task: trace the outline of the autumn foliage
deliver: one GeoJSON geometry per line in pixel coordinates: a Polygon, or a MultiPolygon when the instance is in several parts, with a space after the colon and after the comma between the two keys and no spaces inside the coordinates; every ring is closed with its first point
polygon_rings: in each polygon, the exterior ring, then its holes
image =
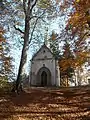
{"type": "Polygon", "coordinates": [[[11,62],[11,57],[7,54],[9,53],[9,49],[7,45],[7,43],[4,37],[4,35],[3,37],[5,30],[4,32],[3,28],[0,28],[0,85],[1,87],[4,83],[5,86],[5,81],[7,81],[9,77],[11,70],[12,67],[11,62]]]}
{"type": "Polygon", "coordinates": [[[64,9],[68,9],[70,7],[72,8],[69,13],[69,18],[67,22],[68,23],[66,28],[71,30],[72,32],[72,34],[78,34],[78,35],[80,38],[81,41],[83,38],[88,36],[89,35],[90,21],[90,0],[72,0],[72,1],[70,0],[66,1],[68,0],[64,0],[65,2],[63,4],[64,9]]]}
{"type": "Polygon", "coordinates": [[[89,37],[90,39],[90,0],[64,0],[61,4],[61,11],[65,13],[63,14],[66,14],[68,18],[67,20],[66,27],[66,32],[69,33],[68,35],[72,36],[71,39],[72,37],[71,42],[69,38],[69,40],[70,46],[74,46],[69,48],[72,50],[73,58],[68,57],[68,58],[67,60],[68,50],[70,49],[65,50],[64,55],[63,53],[63,57],[59,62],[60,68],[65,72],[69,66],[70,67],[74,69],[74,70],[78,68],[80,68],[81,69],[83,64],[87,61],[87,59],[90,54],[89,48],[87,47],[86,42],[89,37]]]}

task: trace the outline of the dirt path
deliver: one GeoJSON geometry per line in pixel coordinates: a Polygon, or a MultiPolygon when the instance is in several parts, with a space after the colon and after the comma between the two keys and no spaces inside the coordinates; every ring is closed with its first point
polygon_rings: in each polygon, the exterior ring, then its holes
{"type": "Polygon", "coordinates": [[[0,120],[90,120],[90,91],[89,87],[80,87],[76,88],[63,88],[59,89],[39,88],[31,88],[28,90],[26,90],[19,95],[1,95],[0,100],[0,120]]]}

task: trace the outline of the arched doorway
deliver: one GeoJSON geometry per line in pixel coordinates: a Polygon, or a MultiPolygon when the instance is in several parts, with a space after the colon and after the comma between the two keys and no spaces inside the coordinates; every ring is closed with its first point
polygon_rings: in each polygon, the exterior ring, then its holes
{"type": "Polygon", "coordinates": [[[49,69],[45,67],[43,67],[40,69],[39,70],[37,74],[37,83],[36,81],[37,85],[38,86],[42,86],[43,87],[52,85],[51,84],[51,73],[49,69]]]}
{"type": "Polygon", "coordinates": [[[44,70],[41,74],[41,86],[47,86],[47,74],[44,70]]]}

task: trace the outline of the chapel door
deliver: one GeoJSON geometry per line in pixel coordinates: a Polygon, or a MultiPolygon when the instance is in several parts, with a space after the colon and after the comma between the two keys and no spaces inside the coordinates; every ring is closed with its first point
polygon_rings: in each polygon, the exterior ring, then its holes
{"type": "Polygon", "coordinates": [[[42,87],[47,86],[47,74],[44,70],[41,75],[41,86],[44,86],[42,87]]]}

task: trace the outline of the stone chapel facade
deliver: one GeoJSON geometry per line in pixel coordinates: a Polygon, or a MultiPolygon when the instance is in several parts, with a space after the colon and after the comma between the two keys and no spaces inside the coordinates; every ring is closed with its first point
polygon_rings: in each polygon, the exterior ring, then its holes
{"type": "Polygon", "coordinates": [[[30,81],[30,85],[33,86],[41,87],[54,86],[60,86],[60,73],[59,69],[58,62],[53,55],[53,54],[48,47],[44,44],[39,50],[32,58],[31,62],[31,66],[30,81]]]}

